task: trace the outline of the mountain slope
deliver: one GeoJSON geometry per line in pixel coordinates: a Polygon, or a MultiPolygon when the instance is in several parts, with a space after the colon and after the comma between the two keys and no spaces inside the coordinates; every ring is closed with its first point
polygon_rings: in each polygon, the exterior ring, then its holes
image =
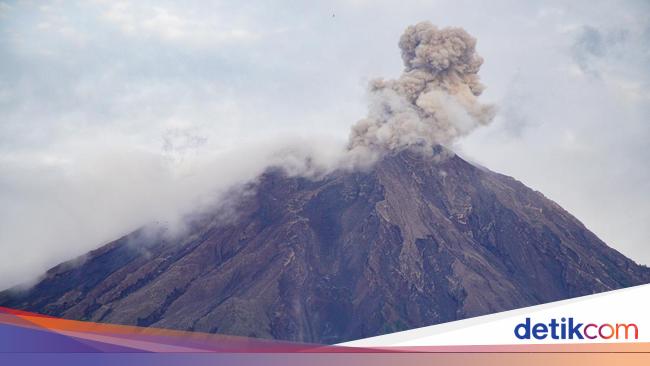
{"type": "Polygon", "coordinates": [[[469,164],[458,156],[442,159],[426,157],[407,151],[387,156],[366,172],[335,172],[317,180],[288,176],[274,169],[261,176],[253,193],[241,198],[234,217],[226,221],[219,214],[196,219],[187,233],[170,241],[165,235],[139,230],[88,254],[85,260],[63,264],[51,269],[37,285],[26,291],[11,290],[0,293],[0,305],[76,319],[322,343],[334,343],[650,282],[650,269],[636,264],[610,248],[561,207],[513,179],[469,164]]]}

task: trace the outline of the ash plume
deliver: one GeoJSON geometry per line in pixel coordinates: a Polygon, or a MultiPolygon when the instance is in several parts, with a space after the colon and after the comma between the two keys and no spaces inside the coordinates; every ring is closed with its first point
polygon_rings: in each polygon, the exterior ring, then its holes
{"type": "Polygon", "coordinates": [[[395,80],[376,79],[369,83],[370,103],[367,117],[357,122],[352,128],[348,147],[351,152],[382,152],[399,150],[411,147],[419,147],[428,150],[437,145],[449,146],[458,138],[466,135],[478,127],[490,123],[494,115],[494,106],[479,103],[478,97],[485,87],[479,82],[478,72],[483,60],[475,51],[476,40],[461,28],[438,28],[429,22],[422,22],[407,28],[401,37],[399,43],[405,68],[401,76],[395,80]]]}

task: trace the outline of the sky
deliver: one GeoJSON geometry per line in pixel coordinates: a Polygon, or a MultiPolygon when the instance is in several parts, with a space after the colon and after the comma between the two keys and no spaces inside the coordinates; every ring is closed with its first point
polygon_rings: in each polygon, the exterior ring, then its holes
{"type": "Polygon", "coordinates": [[[477,51],[485,60],[479,74],[486,89],[480,99],[497,107],[495,121],[457,142],[453,149],[466,159],[515,178],[560,204],[611,246],[639,263],[650,264],[650,149],[650,3],[646,1],[353,1],[284,1],[182,1],[0,1],[0,277],[0,289],[29,280],[61,261],[78,256],[153,220],[167,220],[206,202],[207,197],[226,196],[228,187],[254,178],[283,151],[282,160],[307,152],[319,155],[327,165],[336,149],[345,144],[351,126],[367,114],[367,83],[376,77],[397,78],[403,69],[397,42],[406,26],[425,20],[442,27],[461,27],[478,39],[477,51]]]}

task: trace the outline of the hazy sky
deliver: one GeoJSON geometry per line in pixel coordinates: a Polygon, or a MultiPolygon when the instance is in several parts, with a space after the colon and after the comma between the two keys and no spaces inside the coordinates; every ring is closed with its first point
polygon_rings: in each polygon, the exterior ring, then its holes
{"type": "Polygon", "coordinates": [[[397,77],[403,68],[396,42],[406,26],[426,19],[440,26],[461,26],[478,39],[477,50],[486,59],[480,74],[487,88],[481,99],[498,105],[495,122],[464,139],[454,149],[464,157],[518,179],[562,205],[611,246],[640,263],[650,264],[650,67],[650,1],[525,1],[355,1],[323,2],[295,1],[208,2],[200,1],[0,1],[0,284],[2,288],[30,278],[59,262],[81,254],[154,219],[163,219],[194,205],[207,192],[217,192],[234,183],[254,177],[270,160],[269,152],[284,144],[328,155],[332,144],[344,144],[351,125],[366,114],[366,83],[374,77],[397,77]]]}

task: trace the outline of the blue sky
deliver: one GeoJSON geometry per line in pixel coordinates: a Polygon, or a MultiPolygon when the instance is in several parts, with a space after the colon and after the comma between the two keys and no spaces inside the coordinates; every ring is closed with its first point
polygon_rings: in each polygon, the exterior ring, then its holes
{"type": "Polygon", "coordinates": [[[453,149],[468,159],[518,179],[562,205],[610,245],[642,264],[650,264],[650,169],[648,153],[650,105],[650,4],[646,1],[543,1],[353,1],[322,2],[286,1],[214,1],[0,1],[0,202],[0,288],[34,275],[63,260],[79,255],[144,223],[188,208],[201,192],[213,191],[254,177],[267,162],[272,147],[315,140],[316,153],[328,155],[329,143],[345,143],[351,125],[367,114],[366,84],[375,77],[396,78],[403,69],[396,42],[406,26],[426,19],[439,26],[461,26],[478,39],[477,50],[486,59],[479,75],[487,88],[481,99],[499,108],[494,122],[459,142],[453,149]]]}

